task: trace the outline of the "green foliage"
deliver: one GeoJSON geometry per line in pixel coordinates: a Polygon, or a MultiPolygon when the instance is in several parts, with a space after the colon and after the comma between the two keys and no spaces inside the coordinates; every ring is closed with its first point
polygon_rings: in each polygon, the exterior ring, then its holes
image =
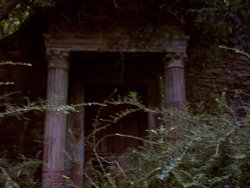
{"type": "Polygon", "coordinates": [[[219,1],[213,0],[215,1],[203,1],[200,5],[196,7],[190,6],[187,12],[188,15],[193,18],[193,22],[192,27],[199,29],[202,33],[203,37],[210,38],[214,37],[218,40],[225,40],[219,42],[224,42],[240,49],[244,49],[244,48],[248,47],[247,40],[248,42],[248,34],[247,30],[249,22],[249,14],[250,16],[249,7],[249,2],[242,0],[235,0],[219,1]]]}
{"type": "Polygon", "coordinates": [[[0,186],[2,187],[9,188],[13,188],[30,187],[30,188],[34,187],[38,187],[40,184],[35,175],[37,171],[41,164],[41,162],[38,158],[39,154],[34,158],[26,158],[25,156],[21,155],[20,156],[18,160],[19,161],[12,161],[8,159],[3,155],[0,158],[0,186]]]}
{"type": "Polygon", "coordinates": [[[236,48],[233,48],[222,45],[218,46],[223,49],[231,50],[233,52],[237,54],[239,54],[248,58],[249,59],[250,59],[250,55],[247,53],[236,48]]]}
{"type": "Polygon", "coordinates": [[[164,0],[152,0],[153,2],[158,3],[159,7],[163,10],[173,15],[178,19],[186,23],[187,32],[191,36],[200,37],[200,40],[216,41],[242,50],[249,47],[249,31],[248,33],[250,13],[249,9],[250,5],[248,0],[194,0],[180,0],[176,1],[164,0]]]}
{"type": "Polygon", "coordinates": [[[11,12],[8,17],[8,18],[5,19],[0,21],[0,29],[1,27],[0,34],[0,39],[4,38],[9,35],[10,35],[20,29],[21,25],[28,17],[30,13],[29,12],[27,8],[23,8],[20,4],[16,6],[16,10],[11,12]]]}
{"type": "Polygon", "coordinates": [[[33,9],[39,7],[41,8],[54,6],[55,2],[52,0],[40,0],[20,1],[22,2],[16,1],[16,5],[13,9],[4,8],[8,6],[8,2],[2,0],[1,2],[0,0],[0,10],[4,10],[6,9],[7,13],[7,17],[1,20],[0,21],[0,40],[14,33],[20,29],[22,25],[29,17],[33,12],[33,9]]]}
{"type": "MultiPolygon", "coordinates": [[[[250,165],[249,161],[250,157],[250,135],[249,118],[250,110],[249,106],[244,106],[245,111],[244,115],[239,116],[226,104],[225,95],[222,95],[222,97],[216,100],[218,104],[218,109],[213,114],[209,114],[203,111],[196,113],[191,113],[190,110],[183,111],[167,110],[161,113],[156,111],[159,117],[164,117],[162,124],[156,130],[149,130],[151,140],[144,140],[144,144],[121,155],[108,160],[100,157],[97,152],[95,158],[91,159],[88,163],[86,171],[86,176],[89,181],[86,186],[103,187],[127,187],[136,188],[142,187],[146,188],[169,187],[202,187],[248,187],[250,183],[249,179],[250,175],[248,171],[250,165]]],[[[145,106],[141,106],[143,111],[150,111],[145,106]]],[[[128,135],[126,135],[131,139],[141,139],[128,135]]]]}

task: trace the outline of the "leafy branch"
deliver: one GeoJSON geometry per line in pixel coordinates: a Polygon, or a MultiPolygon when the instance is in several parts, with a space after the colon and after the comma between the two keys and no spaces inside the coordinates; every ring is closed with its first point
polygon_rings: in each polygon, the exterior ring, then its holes
{"type": "Polygon", "coordinates": [[[235,53],[242,55],[248,58],[249,59],[250,59],[250,55],[247,53],[239,49],[225,46],[226,45],[220,45],[219,48],[220,48],[232,51],[235,53]]]}

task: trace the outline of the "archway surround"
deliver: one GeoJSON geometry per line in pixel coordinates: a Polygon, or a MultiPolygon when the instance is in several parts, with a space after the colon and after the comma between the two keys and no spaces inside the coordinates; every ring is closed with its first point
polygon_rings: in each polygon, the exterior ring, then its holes
{"type": "MultiPolygon", "coordinates": [[[[98,34],[85,36],[81,34],[70,33],[64,34],[49,34],[45,35],[46,53],[48,65],[47,88],[47,100],[50,105],[67,105],[69,88],[69,66],[72,52],[84,52],[85,54],[89,52],[103,52],[107,53],[112,52],[135,53],[159,53],[164,54],[162,59],[163,75],[164,104],[161,105],[167,108],[172,107],[182,109],[185,103],[185,91],[184,68],[184,63],[186,56],[187,37],[178,30],[178,35],[169,35],[167,31],[159,36],[155,34],[142,41],[136,41],[133,37],[123,36],[102,35],[98,34]]],[[[44,137],[43,162],[44,162],[43,169],[42,186],[45,188],[51,187],[56,188],[62,187],[63,175],[70,175],[77,185],[82,185],[83,181],[82,172],[84,164],[84,128],[83,113],[74,120],[78,122],[78,132],[80,136],[78,137],[74,153],[76,156],[74,168],[69,170],[69,166],[66,161],[67,145],[67,127],[69,123],[65,114],[57,112],[56,110],[51,109],[46,112],[44,137]]],[[[77,99],[80,103],[84,101],[84,97],[77,99]]]]}

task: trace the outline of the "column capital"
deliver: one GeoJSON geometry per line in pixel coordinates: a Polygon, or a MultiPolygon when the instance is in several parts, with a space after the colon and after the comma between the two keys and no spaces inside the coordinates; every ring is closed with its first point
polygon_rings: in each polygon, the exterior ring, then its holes
{"type": "Polygon", "coordinates": [[[167,53],[164,58],[165,66],[166,69],[177,68],[182,68],[183,70],[184,66],[184,63],[187,57],[186,53],[182,52],[170,52],[172,53],[167,53]]]}
{"type": "Polygon", "coordinates": [[[66,50],[62,49],[58,49],[48,48],[46,51],[46,53],[48,61],[48,68],[56,68],[69,69],[69,56],[70,52],[66,50]]]}
{"type": "Polygon", "coordinates": [[[173,52],[175,53],[169,53],[165,55],[164,61],[165,73],[164,72],[165,77],[164,106],[168,108],[184,109],[185,99],[185,83],[184,68],[184,64],[186,56],[186,53],[179,53],[173,52]]]}

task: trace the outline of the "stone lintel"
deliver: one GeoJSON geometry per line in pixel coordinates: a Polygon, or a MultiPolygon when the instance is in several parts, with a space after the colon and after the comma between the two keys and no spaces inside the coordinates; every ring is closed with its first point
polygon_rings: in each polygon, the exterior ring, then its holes
{"type": "Polygon", "coordinates": [[[69,51],[81,51],[86,52],[90,51],[101,52],[120,52],[118,51],[127,52],[149,52],[147,53],[154,52],[158,53],[167,52],[174,52],[185,53],[187,44],[188,37],[184,36],[177,38],[165,38],[161,37],[157,38],[153,37],[149,40],[144,40],[142,41],[125,37],[116,38],[100,37],[93,38],[93,36],[79,36],[75,37],[61,36],[55,36],[45,35],[46,47],[50,49],[53,49],[69,51]]]}

